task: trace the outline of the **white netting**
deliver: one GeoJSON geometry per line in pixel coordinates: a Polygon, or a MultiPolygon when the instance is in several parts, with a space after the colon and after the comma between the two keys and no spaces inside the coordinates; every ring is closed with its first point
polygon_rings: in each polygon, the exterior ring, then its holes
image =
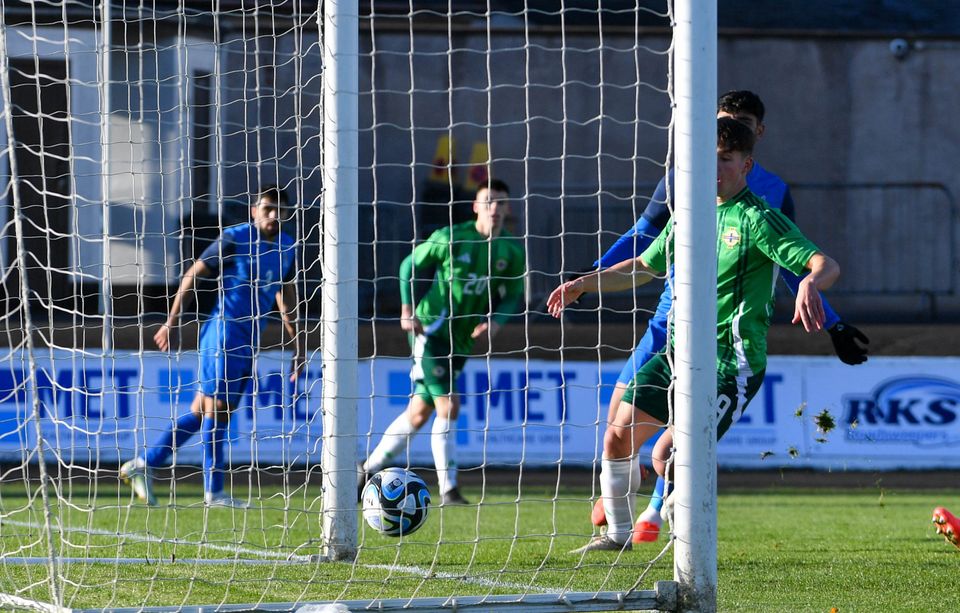
{"type": "MultiPolygon", "coordinates": [[[[549,610],[586,600],[612,607],[653,607],[654,581],[672,577],[667,539],[624,553],[569,555],[588,538],[609,396],[623,362],[632,350],[657,289],[582,301],[563,326],[545,316],[543,302],[562,275],[591,266],[618,236],[633,225],[665,170],[672,113],[669,65],[672,37],[667,2],[369,2],[359,8],[359,460],[367,456],[411,399],[410,348],[400,325],[400,261],[438,229],[473,218],[474,191],[490,176],[510,184],[513,212],[507,223],[525,257],[520,308],[493,340],[483,333],[458,385],[462,399],[452,451],[468,506],[440,505],[428,423],[396,463],[416,467],[431,489],[434,505],[423,529],[399,539],[379,535],[361,522],[354,561],[320,563],[328,535],[321,530],[322,498],[334,487],[353,487],[352,475],[325,473],[322,466],[320,318],[321,276],[324,140],[333,128],[323,111],[323,9],[309,1],[165,2],[158,0],[75,1],[63,3],[6,3],[3,10],[1,170],[8,179],[2,195],[5,346],[0,365],[0,457],[4,461],[0,494],[0,602],[17,607],[128,608],[287,604],[388,599],[434,608],[473,604],[549,610]],[[295,348],[277,310],[252,303],[243,317],[267,320],[261,338],[248,331],[253,370],[226,430],[226,493],[249,509],[205,506],[203,431],[179,444],[154,471],[157,506],[146,506],[121,479],[120,464],[149,453],[191,408],[200,378],[200,328],[230,291],[224,287],[244,249],[216,239],[250,219],[250,205],[267,184],[281,187],[298,212],[279,226],[296,243],[295,272],[288,279],[307,371],[293,384],[288,378],[295,348]],[[216,254],[187,302],[173,352],[158,352],[153,338],[171,310],[181,277],[212,243],[216,254]]],[[[665,585],[659,605],[670,605],[665,585]]]]}

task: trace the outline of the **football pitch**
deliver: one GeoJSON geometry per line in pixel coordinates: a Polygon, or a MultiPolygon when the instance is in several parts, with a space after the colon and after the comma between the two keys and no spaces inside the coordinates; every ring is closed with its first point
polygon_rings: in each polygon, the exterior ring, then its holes
{"type": "MultiPolygon", "coordinates": [[[[177,485],[176,504],[151,508],[129,503],[129,490],[101,484],[65,489],[50,498],[64,605],[72,608],[159,607],[406,597],[627,590],[643,575],[639,589],[652,589],[654,581],[672,578],[672,548],[663,553],[667,538],[620,554],[597,551],[584,557],[568,554],[591,534],[589,488],[525,488],[519,496],[515,485],[465,489],[465,494],[482,506],[432,508],[425,527],[403,540],[385,537],[361,526],[359,554],[354,563],[315,561],[321,541],[319,488],[263,487],[255,509],[204,509],[197,485],[177,485]]],[[[960,611],[960,552],[934,534],[929,515],[937,503],[960,508],[957,492],[860,489],[765,488],[758,490],[724,490],[719,499],[719,611],[960,611]]],[[[8,481],[0,486],[0,593],[40,602],[49,602],[46,525],[39,491],[8,481]]],[[[169,499],[168,490],[159,487],[161,498],[169,499]]]]}

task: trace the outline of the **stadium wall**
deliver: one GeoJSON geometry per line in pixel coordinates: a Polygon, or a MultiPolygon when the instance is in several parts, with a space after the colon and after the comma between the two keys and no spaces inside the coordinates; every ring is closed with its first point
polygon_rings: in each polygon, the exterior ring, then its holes
{"type": "MultiPolygon", "coordinates": [[[[376,32],[376,49],[395,52],[376,56],[376,82],[371,81],[371,61],[362,61],[361,90],[375,92],[361,108],[361,125],[378,127],[361,135],[361,200],[372,200],[376,182],[379,217],[366,216],[361,238],[378,246],[366,246],[364,275],[395,276],[394,264],[414,237],[412,203],[421,200],[440,134],[453,133],[456,161],[465,166],[472,144],[489,134],[493,171],[527,199],[515,208],[517,230],[530,233],[531,301],[538,304],[553,285],[562,261],[569,270],[586,266],[630,224],[663,171],[667,134],[656,127],[668,124],[667,96],[651,87],[641,87],[636,99],[629,85],[636,79],[660,87],[666,58],[639,51],[639,76],[631,55],[612,51],[634,45],[632,32],[604,33],[602,54],[596,34],[532,33],[528,65],[521,31],[492,31],[490,46],[498,53],[487,97],[486,32],[454,31],[451,43],[446,32],[415,32],[413,50],[426,54],[409,59],[410,40],[406,32],[376,32]],[[579,233],[558,241],[562,216],[540,214],[558,208],[564,203],[563,224],[579,233]],[[632,163],[634,131],[624,127],[636,117],[644,121],[636,128],[638,162],[632,163]],[[411,60],[417,77],[413,95],[408,95],[411,60]],[[558,83],[569,81],[561,106],[558,83]],[[598,87],[601,54],[604,86],[598,87]],[[528,69],[533,87],[523,90],[528,69]],[[590,232],[600,231],[600,246],[590,232]]],[[[740,87],[758,92],[768,105],[767,132],[757,152],[764,165],[793,184],[800,226],[843,265],[846,274],[831,294],[835,306],[850,317],[878,321],[957,320],[960,316],[957,205],[960,183],[953,161],[960,158],[960,130],[951,119],[960,99],[960,41],[943,41],[918,48],[902,58],[891,53],[890,38],[865,35],[763,37],[754,32],[722,33],[718,49],[720,91],[740,87]]],[[[396,310],[395,278],[378,281],[381,313],[396,310]]],[[[640,34],[638,45],[663,50],[668,39],[640,34]]]]}

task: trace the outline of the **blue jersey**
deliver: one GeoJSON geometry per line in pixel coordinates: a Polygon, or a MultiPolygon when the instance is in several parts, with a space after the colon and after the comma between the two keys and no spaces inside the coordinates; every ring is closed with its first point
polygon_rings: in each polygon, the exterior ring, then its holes
{"type": "Polygon", "coordinates": [[[259,334],[268,313],[274,309],[277,294],[284,282],[293,280],[296,273],[297,250],[294,239],[281,232],[272,240],[266,240],[253,224],[247,223],[227,228],[216,241],[203,252],[200,259],[221,281],[221,293],[202,334],[207,343],[214,343],[229,351],[244,350],[252,351],[259,343],[259,334]]]}
{"type": "MultiPolygon", "coordinates": [[[[611,248],[596,262],[595,266],[606,267],[637,256],[657,237],[666,225],[671,216],[671,211],[668,206],[667,187],[665,179],[661,179],[645,209],[633,228],[619,238],[611,248]]],[[[788,186],[776,175],[761,167],[759,163],[754,162],[753,167],[747,177],[747,183],[753,193],[761,198],[772,208],[781,210],[791,221],[795,221],[794,214],[794,204],[788,186]]],[[[668,174],[671,195],[675,193],[673,187],[673,171],[668,174]]]]}

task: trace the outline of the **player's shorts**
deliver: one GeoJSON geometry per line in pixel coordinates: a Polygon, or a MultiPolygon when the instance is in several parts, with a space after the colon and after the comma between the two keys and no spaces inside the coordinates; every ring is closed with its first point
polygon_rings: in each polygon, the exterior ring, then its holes
{"type": "MultiPolygon", "coordinates": [[[[643,365],[627,388],[623,400],[663,423],[667,422],[669,415],[669,389],[672,379],[672,374],[665,354],[659,354],[643,365]]],[[[718,439],[739,419],[763,382],[764,370],[748,377],[718,374],[717,386],[717,408],[718,414],[717,433],[718,439]]]]}
{"type": "Polygon", "coordinates": [[[223,335],[211,319],[202,329],[198,348],[200,365],[199,384],[200,391],[203,395],[225,402],[232,410],[238,406],[244,394],[251,388],[253,368],[253,351],[251,345],[239,344],[229,344],[223,340],[223,335]]]}
{"type": "Polygon", "coordinates": [[[445,337],[436,337],[421,335],[409,335],[413,358],[413,366],[410,372],[410,379],[415,382],[414,393],[432,405],[434,397],[449,396],[455,390],[456,382],[466,362],[467,355],[452,354],[451,342],[445,337]]]}

